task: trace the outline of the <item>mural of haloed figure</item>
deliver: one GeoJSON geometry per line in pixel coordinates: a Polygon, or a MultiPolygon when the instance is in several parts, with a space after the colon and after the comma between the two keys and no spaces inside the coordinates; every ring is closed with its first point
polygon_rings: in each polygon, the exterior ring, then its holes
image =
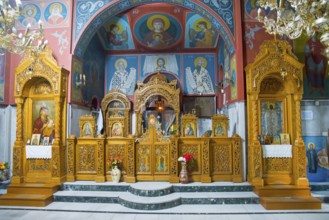
{"type": "Polygon", "coordinates": [[[106,85],[107,91],[117,89],[124,93],[128,95],[133,95],[137,77],[137,73],[136,68],[138,65],[138,57],[136,56],[109,56],[108,58],[107,56],[106,67],[106,85]]]}
{"type": "Polygon", "coordinates": [[[185,93],[190,94],[214,94],[214,88],[213,83],[214,79],[211,77],[214,77],[212,73],[214,72],[214,55],[200,54],[196,54],[194,55],[184,55],[185,80],[185,93]]]}
{"type": "Polygon", "coordinates": [[[182,29],[180,24],[175,18],[171,16],[166,14],[157,13],[155,14],[151,14],[142,16],[136,23],[134,26],[134,33],[138,41],[143,45],[149,48],[159,49],[163,49],[170,48],[176,44],[181,37],[182,29]]]}
{"type": "Polygon", "coordinates": [[[214,48],[216,44],[219,35],[217,30],[216,29],[212,27],[211,23],[206,19],[197,14],[193,13],[187,13],[186,18],[187,22],[186,23],[185,37],[186,35],[185,43],[185,47],[188,48],[214,48]]]}
{"type": "Polygon", "coordinates": [[[106,49],[115,50],[135,49],[134,48],[134,43],[133,43],[131,31],[127,20],[127,16],[120,16],[122,17],[115,16],[102,27],[99,29],[98,34],[103,44],[106,49]]]}

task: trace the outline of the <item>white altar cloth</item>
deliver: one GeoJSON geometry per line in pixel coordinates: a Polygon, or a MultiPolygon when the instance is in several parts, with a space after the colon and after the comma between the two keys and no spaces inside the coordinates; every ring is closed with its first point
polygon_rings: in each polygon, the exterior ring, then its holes
{"type": "Polygon", "coordinates": [[[52,146],[44,145],[26,145],[26,158],[29,159],[51,159],[52,157],[52,146]]]}
{"type": "Polygon", "coordinates": [[[263,154],[263,158],[292,158],[292,145],[262,145],[263,154]]]}

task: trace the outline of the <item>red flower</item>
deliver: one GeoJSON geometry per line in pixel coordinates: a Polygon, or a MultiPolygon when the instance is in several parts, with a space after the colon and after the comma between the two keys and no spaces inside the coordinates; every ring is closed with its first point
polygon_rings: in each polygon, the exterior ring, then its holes
{"type": "Polygon", "coordinates": [[[183,156],[185,158],[186,162],[187,165],[192,158],[193,160],[193,156],[190,154],[188,153],[183,156]]]}

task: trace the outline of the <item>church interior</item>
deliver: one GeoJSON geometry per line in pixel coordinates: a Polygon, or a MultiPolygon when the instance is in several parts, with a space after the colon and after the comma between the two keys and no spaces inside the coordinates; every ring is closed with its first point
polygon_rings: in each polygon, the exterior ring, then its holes
{"type": "Polygon", "coordinates": [[[229,1],[213,0],[1,0],[0,53],[0,211],[7,218],[40,216],[40,209],[52,217],[59,216],[85,219],[88,213],[121,218],[146,219],[179,217],[200,219],[204,215],[232,218],[231,214],[249,219],[263,216],[270,219],[291,219],[293,213],[298,215],[297,219],[327,219],[329,215],[329,116],[329,20],[329,0],[315,1],[307,18],[297,16],[305,14],[295,0],[272,1],[258,0],[229,1]]]}

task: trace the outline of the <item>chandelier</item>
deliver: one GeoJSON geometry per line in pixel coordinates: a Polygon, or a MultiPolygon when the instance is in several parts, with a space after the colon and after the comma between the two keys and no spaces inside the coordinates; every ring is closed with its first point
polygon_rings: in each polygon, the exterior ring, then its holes
{"type": "Polygon", "coordinates": [[[30,30],[31,26],[32,25],[28,24],[24,33],[18,33],[15,27],[15,24],[19,17],[21,12],[21,4],[22,4],[20,0],[16,0],[16,5],[11,5],[12,1],[8,0],[0,0],[0,51],[0,55],[4,54],[6,50],[11,53],[22,55],[26,50],[32,51],[33,55],[38,56],[41,51],[45,48],[47,44],[47,40],[43,41],[44,38],[43,33],[42,23],[43,22],[39,21],[37,30],[33,31],[30,30]],[[37,41],[39,43],[33,43],[37,41]]]}
{"type": "Polygon", "coordinates": [[[269,34],[279,35],[283,36],[284,35],[291,39],[296,39],[304,32],[310,37],[314,36],[317,33],[320,37],[320,41],[326,49],[321,53],[329,59],[329,0],[258,0],[258,3],[261,8],[258,9],[258,15],[257,19],[264,24],[264,27],[269,34]],[[265,8],[271,11],[265,16],[263,12],[265,8]]]}

